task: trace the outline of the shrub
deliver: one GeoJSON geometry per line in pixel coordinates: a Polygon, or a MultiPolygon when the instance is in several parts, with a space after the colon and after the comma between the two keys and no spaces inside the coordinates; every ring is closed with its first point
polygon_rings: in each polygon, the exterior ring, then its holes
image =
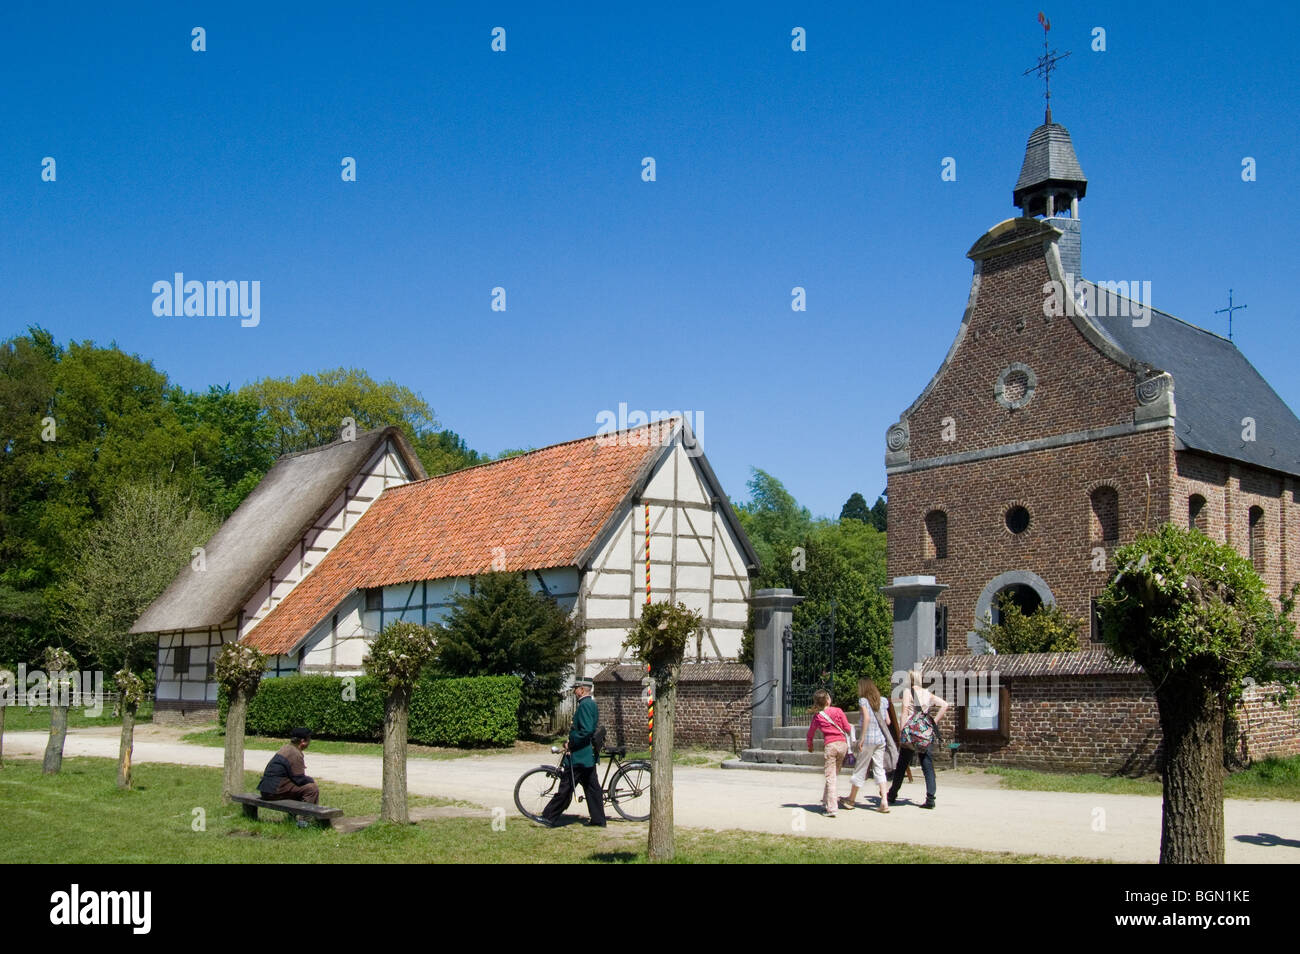
{"type": "MultiPolygon", "coordinates": [[[[317,675],[301,675],[264,680],[250,703],[246,730],[251,734],[286,737],[295,726],[310,726],[315,738],[374,741],[382,736],[384,691],[372,677],[362,676],[354,679],[317,675]]],[[[474,677],[458,679],[439,679],[426,676],[415,685],[410,708],[409,740],[419,744],[459,746],[510,745],[515,740],[521,681],[516,677],[474,677]]],[[[224,690],[219,693],[220,718],[224,725],[227,700],[224,690]]]]}
{"type": "Polygon", "coordinates": [[[1041,605],[1031,614],[1025,615],[1008,593],[999,597],[1000,624],[979,621],[976,632],[1000,654],[1036,653],[1079,650],[1080,646],[1078,636],[1082,621],[1069,615],[1057,605],[1041,605]]]}
{"type": "Polygon", "coordinates": [[[454,597],[454,610],[445,624],[436,628],[437,642],[436,673],[445,676],[485,676],[514,675],[522,679],[522,694],[517,717],[521,735],[556,708],[565,676],[575,663],[580,635],[580,625],[546,593],[533,592],[521,574],[510,572],[487,573],[474,579],[472,592],[454,597]]]}

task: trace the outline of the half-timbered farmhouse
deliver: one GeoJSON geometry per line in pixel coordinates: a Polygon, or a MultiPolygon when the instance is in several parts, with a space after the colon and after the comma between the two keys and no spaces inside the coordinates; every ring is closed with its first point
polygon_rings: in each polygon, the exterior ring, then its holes
{"type": "Polygon", "coordinates": [[[427,479],[399,430],[389,429],[357,436],[365,450],[341,442],[281,460],[211,540],[204,571],[186,570],[135,625],[136,632],[159,632],[157,710],[192,713],[215,708],[217,693],[210,666],[222,642],[240,638],[274,658],[273,672],[358,673],[369,639],[396,619],[432,624],[447,618],[453,596],[467,591],[474,576],[493,570],[525,573],[535,589],[544,590],[579,617],[587,633],[574,670],[588,676],[623,658],[622,642],[647,599],[680,601],[704,614],[707,626],[703,657],[714,660],[735,659],[739,653],[756,557],[700,447],[681,417],[577,440],[427,479]],[[649,529],[649,582],[647,586],[646,525],[649,529]]]}

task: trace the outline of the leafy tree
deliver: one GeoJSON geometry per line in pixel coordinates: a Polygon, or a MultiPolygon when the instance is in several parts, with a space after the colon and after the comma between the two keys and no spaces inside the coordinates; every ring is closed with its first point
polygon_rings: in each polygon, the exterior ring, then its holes
{"type": "Polygon", "coordinates": [[[1225,713],[1241,696],[1246,681],[1281,684],[1284,699],[1293,695],[1300,676],[1300,653],[1290,616],[1295,604],[1295,590],[1283,599],[1280,611],[1272,604],[1250,562],[1228,545],[1214,543],[1196,529],[1186,530],[1167,524],[1154,534],[1145,535],[1115,551],[1116,572],[1099,598],[1103,639],[1115,655],[1138,662],[1152,681],[1158,703],[1164,748],[1161,863],[1222,863],[1224,859],[1223,789],[1223,729],[1225,713]]]}
{"type": "Polygon", "coordinates": [[[779,585],[776,581],[782,578],[783,570],[791,562],[791,551],[810,533],[813,523],[810,512],[799,505],[778,479],[760,469],[753,469],[753,475],[747,485],[750,492],[750,501],[733,505],[739,520],[754,548],[760,563],[760,575],[755,584],[755,589],[779,585]]]}
{"type": "Polygon", "coordinates": [[[131,626],[149,604],[160,595],[191,559],[192,548],[206,541],[216,529],[216,521],[183,499],[176,487],[158,483],[131,483],[119,487],[104,519],[96,523],[75,551],[71,568],[62,588],[58,619],[64,632],[79,649],[109,671],[124,669],[136,673],[152,667],[156,637],[151,634],[131,634],[131,626]]]}
{"type": "Polygon", "coordinates": [[[400,424],[420,447],[425,437],[437,432],[437,421],[432,409],[417,393],[392,381],[376,382],[363,370],[338,368],[295,378],[265,378],[244,386],[238,393],[252,398],[263,411],[275,436],[273,446],[277,456],[326,444],[338,439],[343,419],[351,417],[359,431],[400,424]]]}
{"type": "Polygon", "coordinates": [[[447,473],[486,462],[488,458],[469,448],[461,437],[451,430],[443,430],[417,436],[414,441],[415,449],[427,473],[433,475],[447,473]]]}
{"type": "Polygon", "coordinates": [[[407,621],[399,621],[386,627],[371,644],[363,662],[365,671],[385,688],[383,732],[383,776],[381,800],[381,820],[401,824],[409,823],[406,768],[409,710],[412,693],[421,671],[436,652],[435,634],[428,628],[407,621]]]}
{"type": "Polygon", "coordinates": [[[113,346],[104,349],[86,341],[59,348],[47,331],[37,328],[0,346],[0,470],[0,613],[7,623],[0,637],[0,656],[33,663],[59,600],[57,583],[71,565],[71,557],[92,522],[101,516],[121,484],[164,473],[185,479],[194,465],[194,444],[166,398],[167,378],[148,363],[113,346]]]}
{"type": "Polygon", "coordinates": [[[887,532],[887,502],[883,496],[879,496],[871,509],[871,521],[876,530],[882,533],[887,532]]]}
{"type": "Polygon", "coordinates": [[[580,625],[546,593],[532,592],[523,575],[513,572],[488,573],[475,578],[470,593],[454,596],[451,617],[437,629],[438,650],[434,666],[441,675],[455,676],[518,675],[523,681],[519,711],[520,734],[527,734],[533,725],[554,710],[565,676],[575,663],[581,635],[580,625]]]}
{"type": "MultiPolygon", "coordinates": [[[[793,627],[797,630],[816,625],[829,616],[834,603],[836,620],[836,678],[831,690],[836,699],[856,699],[856,680],[863,675],[887,679],[892,666],[892,613],[887,598],[876,589],[886,582],[886,536],[874,527],[859,520],[813,520],[775,477],[758,470],[749,485],[753,499],[736,510],[761,560],[761,569],[753,588],[789,588],[807,599],[794,609],[793,627]]],[[[742,640],[741,662],[753,666],[753,618],[742,640]]]]}
{"type": "Polygon", "coordinates": [[[187,486],[203,507],[221,520],[228,518],[273,465],[276,457],[276,432],[267,414],[250,394],[213,385],[205,392],[188,392],[176,386],[170,389],[168,399],[194,443],[194,465],[187,486]]]}
{"type": "Polygon", "coordinates": [[[1032,614],[1025,615],[1010,593],[1004,593],[997,598],[1000,620],[997,624],[982,620],[977,623],[976,632],[1000,654],[1059,652],[1079,650],[1079,631],[1084,621],[1068,614],[1056,604],[1038,606],[1032,614]]]}
{"type": "Polygon", "coordinates": [[[842,508],[840,515],[840,520],[852,519],[867,523],[871,522],[871,511],[862,495],[855,491],[848,499],[842,508]]]}

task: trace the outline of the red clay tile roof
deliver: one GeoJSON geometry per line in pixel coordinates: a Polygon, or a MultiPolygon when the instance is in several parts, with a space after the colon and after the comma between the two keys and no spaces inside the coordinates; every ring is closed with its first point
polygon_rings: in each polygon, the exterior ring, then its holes
{"type": "Polygon", "coordinates": [[[268,655],[289,653],[309,630],[355,589],[478,574],[491,569],[495,547],[504,550],[505,570],[529,570],[576,565],[580,554],[600,531],[668,441],[679,418],[670,418],[639,428],[589,437],[532,451],[523,455],[386,489],[328,555],[243,640],[268,655]]]}

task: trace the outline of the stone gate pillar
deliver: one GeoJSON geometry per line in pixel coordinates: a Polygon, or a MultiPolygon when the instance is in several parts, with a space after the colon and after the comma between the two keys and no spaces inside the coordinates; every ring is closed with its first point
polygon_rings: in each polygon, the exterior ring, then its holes
{"type": "Polygon", "coordinates": [[[916,667],[917,663],[935,654],[935,604],[938,596],[949,587],[944,584],[938,584],[933,576],[894,577],[893,584],[881,587],[880,591],[893,599],[893,663],[895,672],[906,671],[916,667]]]}
{"type": "Polygon", "coordinates": [[[770,735],[773,728],[781,724],[783,698],[785,694],[782,638],[785,628],[791,624],[793,608],[805,598],[794,594],[791,589],[763,589],[754,594],[751,600],[755,613],[754,661],[753,670],[753,706],[751,718],[751,745],[760,746],[770,735]]]}

